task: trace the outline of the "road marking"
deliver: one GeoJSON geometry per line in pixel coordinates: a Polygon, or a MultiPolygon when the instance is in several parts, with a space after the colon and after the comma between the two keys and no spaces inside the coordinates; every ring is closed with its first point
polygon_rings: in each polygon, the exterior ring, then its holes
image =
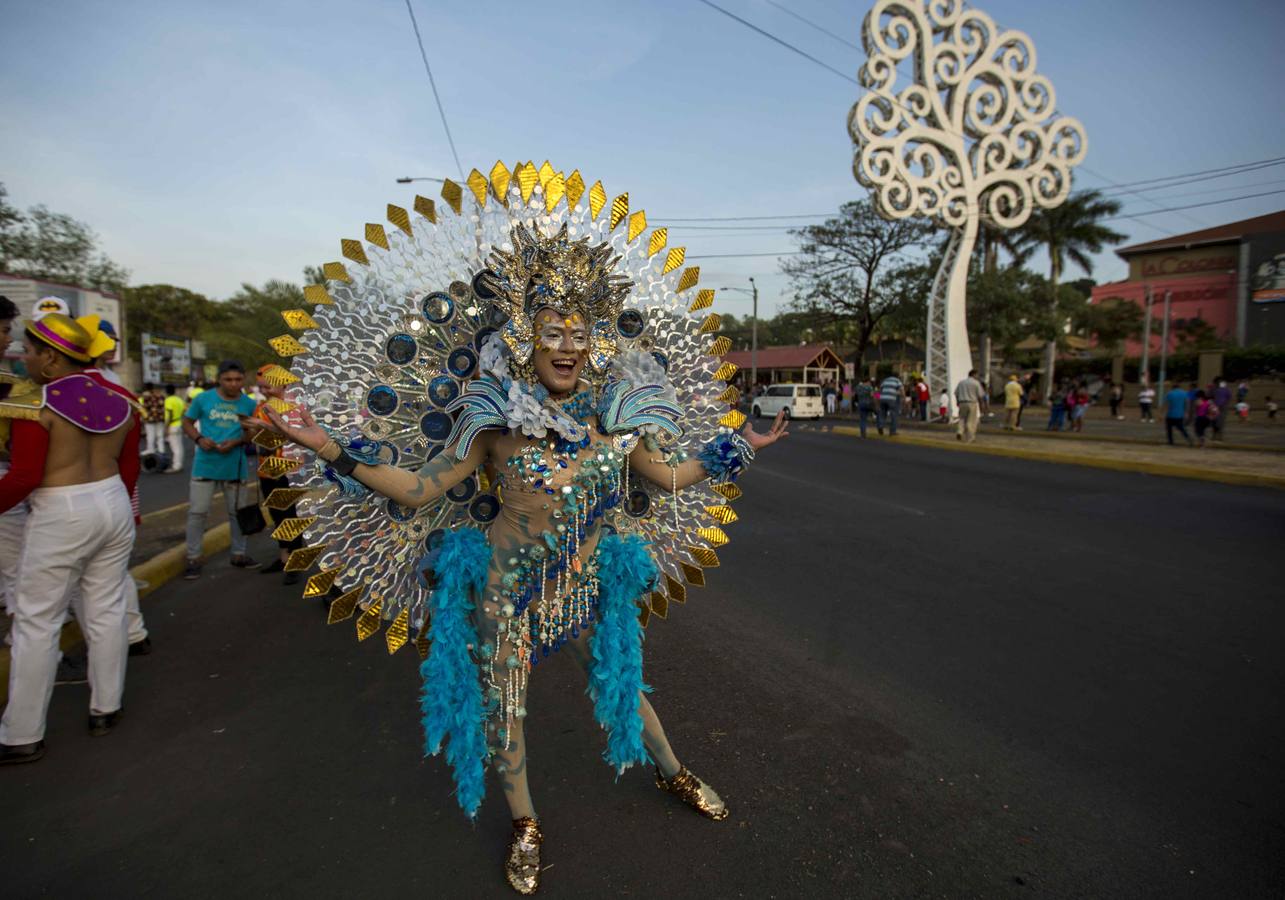
{"type": "Polygon", "coordinates": [[[829,493],[837,493],[864,503],[885,507],[916,516],[927,516],[924,510],[872,497],[870,495],[847,490],[826,484],[821,484],[802,478],[788,475],[759,464],[754,466],[754,471],[763,473],[789,481],[820,489],[829,493]]]}

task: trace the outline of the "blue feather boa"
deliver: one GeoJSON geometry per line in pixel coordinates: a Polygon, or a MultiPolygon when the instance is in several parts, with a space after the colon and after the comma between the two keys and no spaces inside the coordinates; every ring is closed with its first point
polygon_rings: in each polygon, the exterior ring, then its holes
{"type": "Polygon", "coordinates": [[[476,630],[472,620],[473,594],[484,591],[492,550],[484,532],[463,527],[444,536],[434,565],[438,585],[431,596],[430,653],[420,667],[423,680],[421,706],[426,754],[437,754],[446,740],[446,758],[453,770],[458,802],[468,817],[474,818],[485,793],[484,775],[488,754],[485,731],[483,696],[478,665],[471,659],[469,648],[477,644],[476,630]]]}
{"type": "Polygon", "coordinates": [[[619,774],[635,763],[645,764],[649,759],[642,740],[643,725],[639,710],[639,691],[650,692],[651,688],[643,682],[642,663],[643,632],[636,600],[656,581],[657,569],[648,551],[646,542],[637,536],[606,535],[602,539],[597,550],[600,591],[600,618],[590,639],[590,647],[593,663],[590,671],[588,693],[593,700],[596,721],[608,732],[608,747],[602,756],[619,774]]]}

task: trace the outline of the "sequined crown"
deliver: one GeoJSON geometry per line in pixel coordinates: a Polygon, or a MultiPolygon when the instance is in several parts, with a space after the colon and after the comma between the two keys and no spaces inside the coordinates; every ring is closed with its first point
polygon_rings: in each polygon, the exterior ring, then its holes
{"type": "Polygon", "coordinates": [[[554,237],[544,238],[524,225],[518,225],[511,232],[513,251],[493,250],[488,260],[490,271],[484,278],[485,285],[497,294],[494,302],[510,319],[502,336],[517,360],[524,363],[531,355],[534,317],[539,310],[550,307],[563,316],[578,315],[595,331],[596,354],[591,354],[591,364],[600,369],[599,361],[615,349],[614,340],[608,348],[603,339],[609,334],[633,285],[632,281],[614,271],[620,259],[608,244],[590,245],[588,237],[573,241],[565,223],[554,237]]]}

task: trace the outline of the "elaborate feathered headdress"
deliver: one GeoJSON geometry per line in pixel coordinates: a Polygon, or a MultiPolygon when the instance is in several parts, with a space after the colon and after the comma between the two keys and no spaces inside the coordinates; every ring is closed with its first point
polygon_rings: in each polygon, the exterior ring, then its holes
{"type": "Polygon", "coordinates": [[[519,223],[511,232],[513,251],[493,250],[488,260],[489,270],[480,281],[496,295],[492,302],[509,317],[501,335],[519,365],[528,362],[533,349],[533,321],[539,310],[549,307],[565,317],[577,313],[591,329],[590,365],[597,371],[605,371],[617,349],[615,322],[634,283],[614,270],[620,259],[606,243],[591,245],[588,237],[572,240],[564,223],[555,236],[546,239],[519,223]]]}

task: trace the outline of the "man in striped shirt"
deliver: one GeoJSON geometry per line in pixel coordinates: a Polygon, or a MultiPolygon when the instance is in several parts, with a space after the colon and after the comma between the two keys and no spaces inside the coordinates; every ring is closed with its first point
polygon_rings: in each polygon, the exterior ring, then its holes
{"type": "Polygon", "coordinates": [[[888,426],[890,436],[895,436],[897,432],[897,424],[904,394],[904,384],[896,375],[890,375],[881,382],[879,390],[879,398],[881,417],[888,426]]]}

